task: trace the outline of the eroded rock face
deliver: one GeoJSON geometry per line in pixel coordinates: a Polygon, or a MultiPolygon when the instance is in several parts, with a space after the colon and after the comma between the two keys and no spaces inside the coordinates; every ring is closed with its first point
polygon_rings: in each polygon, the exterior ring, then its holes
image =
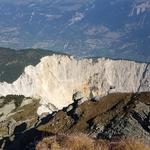
{"type": "Polygon", "coordinates": [[[72,57],[59,55],[52,55],[54,56],[49,56],[42,58],[40,63],[36,67],[30,66],[26,67],[24,73],[20,77],[20,78],[11,84],[5,83],[0,83],[0,95],[6,95],[10,94],[25,95],[26,97],[30,97],[41,98],[41,105],[47,105],[51,104],[55,106],[56,109],[60,109],[66,106],[72,102],[72,98],[73,94],[77,91],[81,91],[85,97],[103,96],[109,93],[116,92],[133,92],[150,91],[150,65],[145,63],[138,63],[129,61],[119,60],[113,60],[101,58],[95,60],[89,59],[76,60],[72,57]]]}

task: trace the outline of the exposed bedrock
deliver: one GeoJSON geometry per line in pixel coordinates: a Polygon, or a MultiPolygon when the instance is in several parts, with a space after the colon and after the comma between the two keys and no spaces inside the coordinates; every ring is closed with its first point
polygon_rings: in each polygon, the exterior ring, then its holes
{"type": "Polygon", "coordinates": [[[138,63],[133,61],[119,60],[114,60],[102,58],[94,59],[84,59],[78,60],[72,57],[60,55],[53,55],[42,58],[40,63],[35,66],[36,67],[30,66],[26,67],[24,72],[16,81],[11,84],[5,82],[0,84],[0,95],[7,96],[5,95],[12,94],[23,95],[29,97],[40,98],[42,106],[39,110],[39,114],[45,110],[49,110],[53,111],[64,107],[72,103],[73,95],[77,92],[82,92],[83,96],[88,98],[91,97],[103,96],[109,93],[118,92],[134,92],[150,91],[150,65],[145,63],[138,63]]]}

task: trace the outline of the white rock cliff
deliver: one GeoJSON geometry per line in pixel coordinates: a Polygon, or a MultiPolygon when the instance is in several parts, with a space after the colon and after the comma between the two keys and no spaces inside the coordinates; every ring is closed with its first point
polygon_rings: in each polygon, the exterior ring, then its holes
{"type": "Polygon", "coordinates": [[[62,108],[66,106],[72,102],[72,95],[77,91],[81,91],[87,98],[91,95],[96,96],[102,96],[112,92],[133,92],[150,91],[150,65],[145,63],[137,63],[132,61],[118,60],[114,60],[102,58],[97,59],[93,60],[91,59],[87,59],[77,60],[72,57],[59,55],[55,55],[42,58],[40,63],[35,66],[36,67],[30,66],[26,67],[24,72],[16,81],[11,84],[5,82],[0,84],[0,95],[7,96],[5,95],[12,94],[22,95],[30,97],[40,98],[42,107],[38,110],[38,114],[48,111],[47,107],[51,109],[51,111],[62,108]]]}

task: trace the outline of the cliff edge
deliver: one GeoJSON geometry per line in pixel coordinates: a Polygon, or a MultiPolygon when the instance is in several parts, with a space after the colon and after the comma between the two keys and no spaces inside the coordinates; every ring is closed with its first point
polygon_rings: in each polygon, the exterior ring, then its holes
{"type": "Polygon", "coordinates": [[[41,100],[40,104],[42,105],[38,111],[38,115],[45,111],[49,112],[61,109],[66,106],[72,103],[73,94],[77,92],[82,92],[83,96],[88,98],[93,97],[99,97],[104,96],[110,93],[121,92],[132,92],[134,93],[139,92],[150,91],[150,65],[145,63],[138,63],[133,61],[121,60],[114,60],[102,58],[94,59],[84,59],[78,60],[74,58],[69,56],[59,55],[54,55],[48,56],[42,58],[40,63],[35,66],[29,66],[25,68],[24,72],[16,81],[11,84],[5,83],[7,82],[0,83],[0,95],[5,96],[10,94],[19,95],[23,95],[29,97],[40,98],[41,100]]]}

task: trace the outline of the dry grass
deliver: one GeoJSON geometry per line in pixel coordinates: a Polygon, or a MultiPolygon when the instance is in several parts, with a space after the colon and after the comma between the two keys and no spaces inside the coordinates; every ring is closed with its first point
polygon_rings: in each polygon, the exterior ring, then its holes
{"type": "Polygon", "coordinates": [[[144,144],[140,141],[138,141],[131,139],[119,140],[112,142],[104,140],[96,140],[91,138],[86,135],[82,134],[77,134],[79,135],[70,135],[66,136],[64,135],[56,136],[48,138],[43,139],[42,141],[37,144],[36,149],[37,150],[150,150],[150,148],[149,146],[144,144]]]}
{"type": "Polygon", "coordinates": [[[110,148],[111,146],[112,150],[150,150],[150,146],[144,144],[142,141],[133,139],[124,139],[126,140],[122,140],[118,142],[113,142],[115,143],[111,142],[110,144],[110,148]]]}
{"type": "MultiPolygon", "coordinates": [[[[96,143],[96,141],[94,139],[90,138],[86,135],[82,134],[77,134],[79,135],[70,135],[66,136],[64,135],[56,136],[48,138],[43,139],[41,142],[40,141],[36,147],[36,150],[104,150],[106,149],[101,149],[99,143],[96,143]]],[[[107,148],[106,142],[103,141],[101,146],[102,148],[102,145],[107,148]]]]}

